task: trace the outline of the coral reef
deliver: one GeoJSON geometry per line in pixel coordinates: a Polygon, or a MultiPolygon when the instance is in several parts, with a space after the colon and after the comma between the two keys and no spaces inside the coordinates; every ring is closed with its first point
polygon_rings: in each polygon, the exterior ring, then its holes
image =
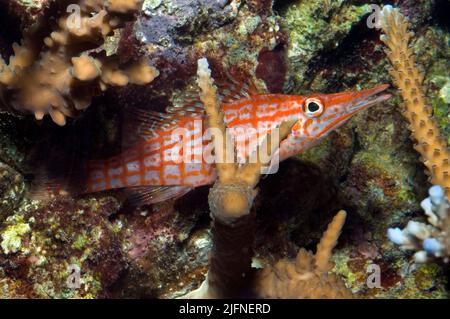
{"type": "Polygon", "coordinates": [[[292,5],[285,5],[280,1],[280,11],[284,18],[284,23],[289,30],[289,46],[287,54],[292,69],[290,73],[291,77],[289,85],[290,89],[296,91],[303,90],[311,81],[309,62],[321,52],[336,48],[341,40],[345,38],[352,26],[359,22],[361,18],[370,11],[368,4],[355,4],[349,1],[335,1],[322,0],[318,1],[294,1],[292,5]]]}
{"type": "Polygon", "coordinates": [[[421,205],[428,218],[428,224],[414,221],[409,221],[406,227],[402,231],[398,228],[392,228],[388,229],[388,236],[391,241],[398,245],[403,249],[417,251],[413,257],[415,262],[421,263],[426,262],[433,258],[441,258],[447,264],[450,259],[450,202],[445,195],[444,191],[441,187],[437,185],[430,188],[429,193],[429,197],[422,201],[421,205]]]}
{"type": "Polygon", "coordinates": [[[275,266],[269,268],[265,268],[257,275],[255,292],[256,290],[256,295],[266,298],[310,299],[348,299],[353,297],[352,293],[348,289],[340,278],[336,275],[328,272],[334,267],[330,262],[332,250],[335,246],[345,220],[346,214],[344,211],[340,211],[334,218],[317,246],[317,250],[315,255],[303,249],[300,249],[296,258],[294,261],[286,260],[279,260],[275,266]]]}
{"type": "MultiPolygon", "coordinates": [[[[188,291],[202,280],[202,274],[205,269],[210,243],[208,232],[196,225],[199,215],[204,212],[199,205],[197,214],[187,213],[180,209],[175,209],[172,201],[148,211],[143,209],[135,212],[129,216],[116,216],[119,210],[119,202],[111,196],[99,198],[73,199],[61,198],[47,205],[43,206],[25,199],[21,204],[19,209],[5,220],[0,228],[0,298],[102,298],[125,297],[145,297],[149,298],[178,296],[181,290],[188,291]],[[78,279],[69,284],[71,278],[78,279]],[[75,271],[80,269],[79,278],[75,271]],[[180,252],[180,245],[186,247],[180,252]]],[[[191,208],[197,206],[192,201],[188,202],[191,208]]]]}
{"type": "MultiPolygon", "coordinates": [[[[0,242],[18,226],[16,236],[7,236],[6,247],[15,249],[20,241],[18,252],[5,254],[0,247],[0,297],[83,297],[168,298],[181,297],[202,283],[209,269],[208,255],[213,246],[206,188],[194,191],[175,202],[170,201],[129,213],[118,208],[123,199],[94,194],[87,197],[62,200],[46,206],[29,200],[26,190],[27,176],[23,159],[38,142],[46,142],[51,150],[61,143],[76,148],[83,137],[94,145],[82,151],[93,157],[115,154],[123,149],[120,124],[129,107],[138,105],[150,110],[161,111],[171,104],[184,104],[194,83],[198,57],[208,56],[215,80],[223,80],[222,69],[230,69],[234,76],[262,79],[270,92],[295,94],[357,90],[389,82],[390,77],[386,70],[391,64],[384,53],[379,30],[366,26],[372,1],[280,0],[268,1],[146,0],[136,19],[121,14],[129,22],[92,50],[83,51],[96,61],[104,58],[98,51],[105,49],[107,57],[114,56],[122,71],[144,54],[161,73],[158,80],[144,86],[132,85],[111,88],[101,94],[87,94],[96,97],[82,115],[61,128],[48,121],[35,123],[31,117],[15,117],[0,112],[0,242]],[[107,242],[84,242],[86,249],[62,245],[58,236],[46,235],[46,228],[61,229],[73,244],[81,229],[101,229],[119,245],[112,247],[107,242]],[[77,262],[81,255],[89,256],[82,264],[82,289],[68,289],[65,281],[70,274],[64,266],[67,260],[77,262]],[[108,262],[101,271],[94,257],[120,252],[122,268],[108,262]],[[38,259],[47,261],[43,265],[28,264],[27,252],[30,248],[38,259]],[[112,278],[102,277],[99,273],[112,273],[112,278]],[[47,248],[37,251],[31,243],[47,248]],[[34,285],[37,277],[42,285],[34,285]],[[77,216],[75,223],[68,216],[77,216]]],[[[411,220],[426,223],[419,205],[429,187],[419,157],[413,148],[407,124],[400,112],[401,96],[357,116],[307,153],[282,163],[279,173],[260,179],[253,210],[257,212],[253,264],[274,265],[279,259],[292,260],[298,253],[298,247],[313,250],[332,215],[343,207],[348,215],[344,230],[331,258],[334,273],[359,298],[448,298],[448,275],[437,263],[411,264],[409,254],[402,251],[386,237],[388,227],[403,227],[411,220]],[[380,285],[373,288],[367,286],[368,268],[377,264],[381,272],[380,285]]],[[[409,1],[397,1],[400,10],[410,22],[415,35],[410,42],[410,47],[425,75],[423,86],[443,136],[450,142],[448,75],[450,56],[448,24],[448,1],[409,1]]],[[[27,36],[26,28],[42,18],[50,24],[38,44],[54,30],[62,30],[53,22],[64,15],[54,8],[66,2],[53,0],[0,0],[0,51],[5,60],[11,55],[11,44],[27,36]]],[[[5,88],[6,102],[11,102],[11,92],[5,88]]],[[[99,79],[94,79],[90,87],[98,86],[99,79]]],[[[43,46],[41,52],[51,51],[43,46]]],[[[384,0],[377,4],[392,3],[384,0]]]]}
{"type": "Polygon", "coordinates": [[[424,75],[417,67],[415,57],[409,45],[413,34],[408,31],[408,23],[405,17],[399,11],[399,9],[394,9],[390,6],[384,6],[381,17],[381,25],[385,34],[382,36],[382,40],[389,49],[385,52],[390,60],[393,67],[390,71],[395,83],[400,89],[402,96],[405,101],[405,110],[403,114],[410,124],[410,128],[414,138],[417,142],[414,147],[421,155],[430,175],[430,182],[436,185],[441,185],[450,197],[450,151],[445,138],[441,134],[437,121],[432,116],[432,108],[427,104],[422,86],[423,85],[424,75]]]}
{"type": "Polygon", "coordinates": [[[9,216],[4,222],[0,231],[1,242],[0,267],[1,278],[0,283],[0,290],[12,296],[20,296],[30,298],[91,298],[98,297],[105,292],[104,288],[109,286],[116,280],[126,264],[121,251],[119,233],[121,226],[119,222],[111,223],[105,218],[117,210],[117,201],[111,198],[105,198],[101,200],[87,200],[76,203],[72,200],[64,199],[52,203],[44,207],[40,207],[35,203],[29,202],[13,215],[9,216]],[[78,268],[78,277],[71,281],[71,277],[75,274],[78,268]]]}
{"type": "Polygon", "coordinates": [[[20,204],[20,202],[24,196],[25,188],[24,181],[22,177],[19,173],[9,166],[0,162],[0,223],[8,216],[8,212],[14,211],[20,204]]]}
{"type": "Polygon", "coordinates": [[[44,35],[46,29],[43,22],[38,22],[27,31],[21,44],[13,44],[14,53],[7,64],[0,58],[0,82],[4,87],[3,97],[14,109],[32,112],[39,121],[48,113],[57,125],[65,125],[67,117],[73,117],[78,111],[83,110],[90,105],[92,97],[97,89],[106,90],[108,85],[123,86],[129,83],[141,85],[149,83],[158,75],[158,71],[147,64],[145,57],[120,70],[116,56],[107,56],[100,51],[94,59],[93,54],[101,46],[107,37],[111,35],[140,9],[141,1],[132,1],[128,2],[111,0],[104,5],[104,1],[89,1],[81,0],[77,5],[71,4],[68,11],[60,17],[54,30],[49,35],[44,35]]]}

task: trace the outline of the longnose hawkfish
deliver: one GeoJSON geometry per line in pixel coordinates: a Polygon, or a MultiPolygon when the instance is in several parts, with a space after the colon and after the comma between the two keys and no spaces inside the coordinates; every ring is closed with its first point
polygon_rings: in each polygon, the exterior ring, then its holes
{"type": "MultiPolygon", "coordinates": [[[[132,190],[138,205],[155,203],[181,196],[198,186],[211,184],[216,180],[215,165],[207,161],[201,156],[202,152],[212,141],[204,136],[206,128],[205,115],[201,102],[187,107],[169,107],[165,113],[159,113],[141,110],[134,113],[138,122],[139,132],[142,138],[125,152],[109,159],[93,161],[87,165],[87,188],[82,192],[87,193],[116,189],[132,190]],[[174,131],[181,128],[191,133],[191,154],[197,160],[189,161],[180,161],[173,158],[174,153],[182,156],[183,149],[174,137],[174,131]]],[[[295,120],[291,133],[280,145],[278,152],[280,161],[309,149],[321,139],[340,126],[357,113],[390,98],[390,94],[380,94],[387,89],[389,85],[381,85],[374,88],[357,92],[347,92],[332,94],[312,94],[308,96],[258,93],[255,85],[233,83],[221,91],[221,110],[226,124],[235,140],[236,153],[239,160],[248,156],[247,143],[238,143],[240,129],[254,129],[261,136],[265,136],[284,121],[295,120]]]]}

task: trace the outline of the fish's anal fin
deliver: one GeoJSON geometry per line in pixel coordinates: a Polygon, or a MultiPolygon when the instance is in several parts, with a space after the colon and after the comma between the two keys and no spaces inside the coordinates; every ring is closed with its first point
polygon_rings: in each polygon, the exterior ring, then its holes
{"type": "Polygon", "coordinates": [[[171,199],[174,199],[182,196],[192,190],[192,188],[188,186],[141,186],[139,187],[134,187],[125,189],[125,193],[127,197],[127,201],[129,205],[136,207],[140,207],[146,205],[154,204],[171,199]]]}

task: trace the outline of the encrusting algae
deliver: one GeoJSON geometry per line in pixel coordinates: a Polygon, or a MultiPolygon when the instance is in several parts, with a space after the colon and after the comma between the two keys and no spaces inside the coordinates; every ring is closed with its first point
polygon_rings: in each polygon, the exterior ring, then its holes
{"type": "Polygon", "coordinates": [[[432,108],[427,104],[423,88],[424,74],[419,70],[411,47],[409,46],[413,33],[408,31],[409,26],[405,17],[400,13],[399,9],[388,6],[384,6],[381,17],[381,25],[385,34],[380,38],[388,48],[386,53],[392,65],[390,73],[404,100],[404,110],[403,114],[410,124],[410,128],[416,143],[414,147],[421,155],[430,175],[430,182],[435,185],[440,185],[445,189],[447,196],[450,196],[450,151],[445,138],[441,136],[439,127],[437,122],[432,115],[432,108]]]}
{"type": "Polygon", "coordinates": [[[120,67],[116,56],[108,56],[103,52],[97,52],[107,37],[120,28],[140,10],[143,1],[101,0],[81,0],[67,8],[70,13],[63,14],[59,19],[55,28],[50,34],[46,34],[47,27],[43,21],[38,22],[25,32],[22,43],[13,45],[14,55],[10,57],[8,64],[0,57],[0,86],[7,104],[20,111],[32,112],[39,121],[48,113],[55,123],[62,126],[66,124],[66,117],[72,117],[89,106],[93,97],[99,89],[106,90],[108,86],[124,86],[130,83],[140,85],[149,83],[160,74],[154,67],[149,66],[147,60],[143,58],[122,68],[120,67]]]}

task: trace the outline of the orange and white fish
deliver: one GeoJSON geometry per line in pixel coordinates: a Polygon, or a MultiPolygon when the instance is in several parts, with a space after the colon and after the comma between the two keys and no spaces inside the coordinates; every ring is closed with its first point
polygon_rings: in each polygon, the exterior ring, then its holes
{"type": "MultiPolygon", "coordinates": [[[[83,192],[88,193],[116,189],[126,189],[134,192],[137,205],[154,203],[181,196],[198,186],[212,184],[216,178],[214,164],[204,160],[202,152],[211,142],[203,137],[206,129],[205,116],[201,103],[182,108],[170,107],[165,114],[148,111],[139,111],[135,112],[140,128],[141,140],[125,152],[112,158],[91,162],[86,166],[87,188],[83,192]],[[173,139],[173,131],[181,128],[190,133],[191,154],[197,161],[186,162],[173,160],[173,153],[183,156],[179,141],[173,139]]],[[[252,85],[228,86],[222,93],[221,107],[227,127],[231,129],[231,134],[238,142],[240,129],[252,129],[260,134],[253,138],[264,137],[283,122],[289,120],[296,120],[291,133],[281,144],[278,151],[280,161],[297,154],[304,152],[341,125],[357,113],[390,98],[390,94],[380,94],[387,89],[389,85],[381,85],[374,88],[357,92],[347,92],[332,94],[313,94],[308,96],[273,94],[258,94],[252,85]]],[[[235,144],[238,161],[249,155],[248,142],[235,144]]]]}

